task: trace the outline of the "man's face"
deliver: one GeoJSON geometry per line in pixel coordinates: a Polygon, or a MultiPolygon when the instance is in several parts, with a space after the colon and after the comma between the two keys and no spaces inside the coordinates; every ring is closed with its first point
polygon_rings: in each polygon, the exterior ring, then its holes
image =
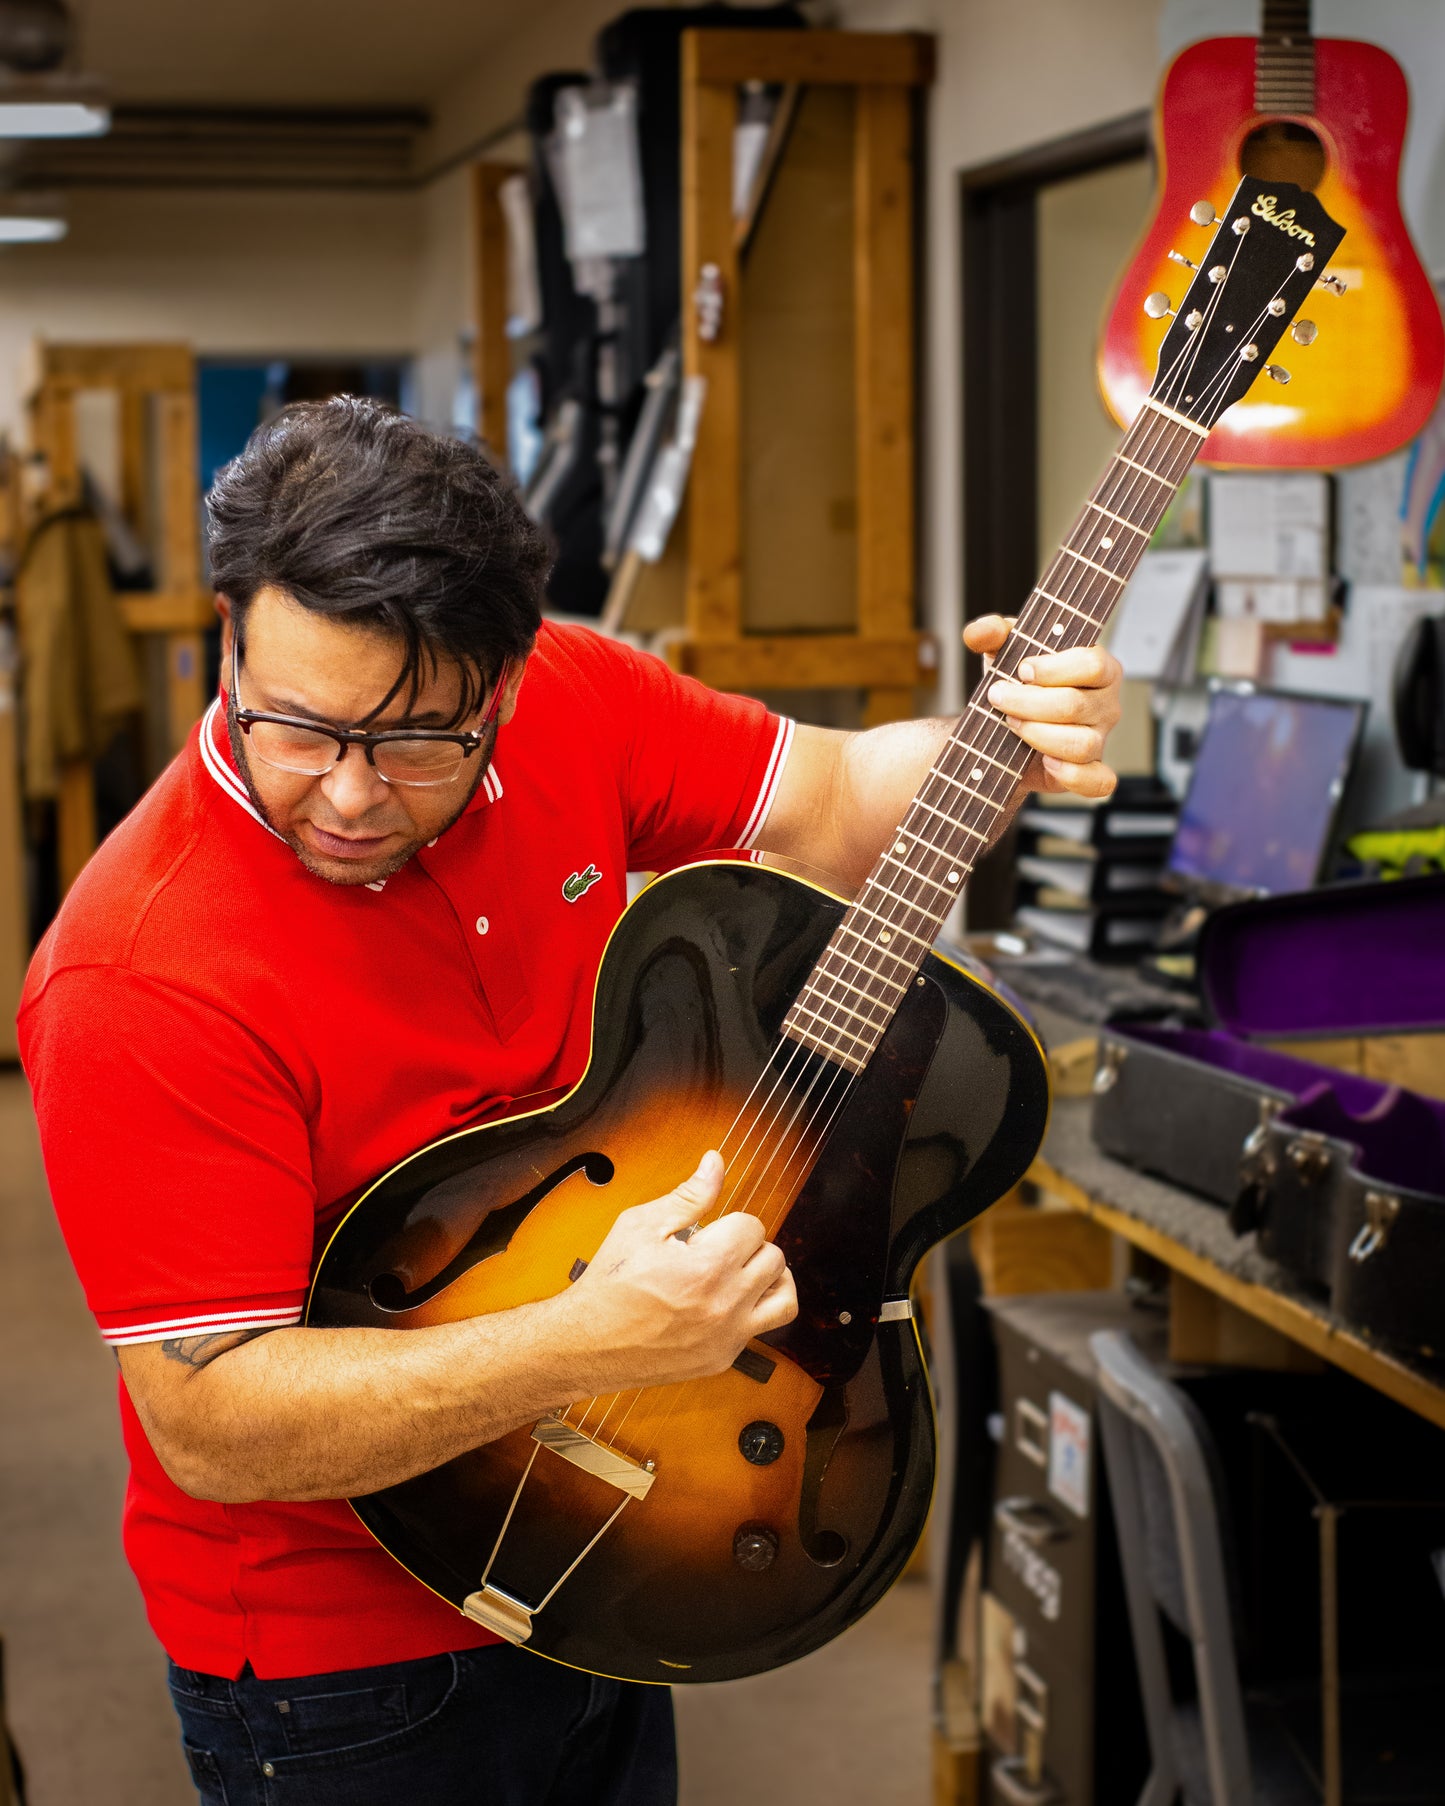
{"type": "MultiPolygon", "coordinates": [[[[240,705],[246,709],[315,719],[326,724],[377,732],[398,727],[443,728],[455,727],[461,676],[454,665],[443,665],[409,703],[408,686],[378,714],[378,706],[395,684],[403,663],[402,643],[390,634],[341,622],[303,608],[277,589],[259,590],[246,615],[245,655],[239,674],[240,705]]],[[[231,721],[230,736],[234,756],[257,808],[312,873],[336,884],[368,884],[390,875],[459,817],[485,773],[494,742],[495,725],[452,782],[426,787],[387,784],[356,745],[325,775],[314,777],[283,772],[249,755],[247,739],[231,721]]],[[[522,674],[519,666],[510,676],[496,720],[510,720],[522,674]]],[[[225,635],[223,670],[229,672],[230,630],[225,635]]],[[[479,714],[459,724],[462,731],[477,727],[479,714]]]]}

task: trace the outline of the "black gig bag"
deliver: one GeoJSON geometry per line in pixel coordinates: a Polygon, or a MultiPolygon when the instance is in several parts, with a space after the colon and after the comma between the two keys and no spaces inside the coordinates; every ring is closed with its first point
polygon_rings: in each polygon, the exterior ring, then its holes
{"type": "Polygon", "coordinates": [[[1445,981],[1445,876],[1352,885],[1250,901],[1218,911],[1201,938],[1198,969],[1211,1027],[1193,1028],[1114,1020],[1101,1030],[1093,1116],[1093,1138],[1103,1151],[1228,1207],[1237,1232],[1258,1231],[1259,1247],[1322,1297],[1351,1325],[1399,1347],[1445,1355],[1445,981]],[[1390,1069],[1397,1057],[1421,1090],[1397,1082],[1390,1069]]]}

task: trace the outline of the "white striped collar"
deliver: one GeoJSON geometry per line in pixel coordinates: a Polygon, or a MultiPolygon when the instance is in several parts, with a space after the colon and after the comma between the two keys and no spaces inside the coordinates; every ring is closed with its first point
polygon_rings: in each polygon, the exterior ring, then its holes
{"type": "MultiPolygon", "coordinates": [[[[225,795],[270,834],[285,844],[284,837],[278,835],[256,808],[240,777],[217,745],[218,724],[222,718],[222,700],[218,697],[213,701],[202,720],[199,738],[200,755],[206,770],[225,795]]],[[[488,769],[468,810],[499,800],[503,793],[502,781],[494,765],[488,769]]],[[[387,881],[383,879],[365,886],[374,891],[382,891],[387,881]]]]}

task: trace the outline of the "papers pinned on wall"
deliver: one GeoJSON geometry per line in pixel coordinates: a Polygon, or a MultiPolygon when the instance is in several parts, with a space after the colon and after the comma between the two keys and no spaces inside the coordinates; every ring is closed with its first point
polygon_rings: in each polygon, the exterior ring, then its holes
{"type": "Polygon", "coordinates": [[[1210,481],[1209,530],[1210,565],[1216,578],[1327,579],[1330,573],[1330,480],[1323,473],[1289,473],[1268,475],[1212,474],[1210,481]]]}
{"type": "Polygon", "coordinates": [[[1191,681],[1208,593],[1208,554],[1202,549],[1145,552],[1119,603],[1109,644],[1130,679],[1150,679],[1176,685],[1191,681]]]}

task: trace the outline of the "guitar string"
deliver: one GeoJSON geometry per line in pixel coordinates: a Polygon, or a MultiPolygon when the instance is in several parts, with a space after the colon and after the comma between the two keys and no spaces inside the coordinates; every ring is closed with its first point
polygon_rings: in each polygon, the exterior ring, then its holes
{"type": "MultiPolygon", "coordinates": [[[[822,1072],[816,1073],[808,1087],[796,1101],[792,1114],[781,1128],[780,1143],[786,1144],[799,1116],[810,1102],[823,1072],[829,1075],[811,1122],[789,1150],[781,1168],[777,1170],[766,1203],[770,1203],[788,1170],[800,1155],[806,1160],[811,1156],[815,1157],[844,1104],[858,1073],[831,1064],[825,1057],[820,1063],[822,1072]],[[824,1111],[828,1112],[819,1129],[819,1119],[823,1118],[824,1111]]],[[[1134,472],[1121,484],[1112,461],[1090,500],[1105,501],[1105,495],[1099,492],[1107,490],[1107,499],[1118,508],[1129,507],[1144,498],[1144,485],[1150,478],[1134,472]]],[[[1124,444],[1148,456],[1164,444],[1169,452],[1177,453],[1178,441],[1171,447],[1168,442],[1182,430],[1165,417],[1151,410],[1151,418],[1143,430],[1142,441],[1136,439],[1133,430],[1125,438],[1124,444]]],[[[1006,749],[1011,741],[1021,747],[1025,745],[1007,728],[1001,717],[995,716],[987,724],[972,747],[958,747],[972,756],[984,750],[984,742],[993,753],[1006,749]]],[[[978,792],[979,798],[996,811],[1007,806],[1022,774],[1005,769],[1002,774],[1008,781],[1008,787],[1003,796],[996,795],[997,779],[991,784],[988,795],[978,792]]],[[[1092,582],[1092,577],[1080,576],[1068,590],[1067,595],[1060,598],[1066,606],[1083,599],[1092,582]]],[[[926,922],[932,923],[933,912],[926,910],[918,895],[900,899],[907,915],[921,914],[926,922]]],[[[614,1446],[643,1393],[653,1389],[642,1389],[635,1393],[613,1431],[612,1440],[614,1446]]],[[[776,1165],[777,1155],[783,1150],[780,1146],[770,1151],[763,1165],[762,1174],[754,1184],[748,1203],[755,1199],[766,1172],[776,1165]]],[[[831,1021],[825,1021],[825,1026],[841,1027],[837,1015],[838,999],[827,1000],[818,998],[824,1009],[833,1006],[831,1021]]],[[[765,1125],[760,1147],[765,1147],[771,1134],[778,1130],[781,1112],[765,1125]]],[[[735,1185],[730,1199],[724,1203],[719,1215],[728,1214],[729,1208],[739,1208],[737,1198],[742,1186],[735,1185]]],[[[613,1399],[594,1433],[599,1433],[609,1420],[616,1405],[625,1394],[619,1394],[613,1399]]],[[[659,1433],[663,1424],[681,1402],[680,1395],[653,1427],[653,1436],[659,1433]]],[[[909,872],[908,882],[913,882],[920,877],[935,890],[943,889],[936,879],[909,872]]],[[[957,863],[931,849],[925,856],[930,860],[940,860],[944,863],[957,863]]],[[[1173,490],[1176,485],[1161,475],[1153,479],[1173,490]]],[[[911,929],[903,929],[909,938],[919,942],[923,939],[911,929]]],[[[884,1001],[869,994],[869,1001],[885,1008],[884,1001]]],[[[790,1199],[776,1218],[778,1222],[792,1203],[790,1199]]],[[[826,974],[832,984],[839,982],[836,974],[826,974]]],[[[990,673],[990,682],[995,681],[999,672],[990,673]]],[[[1187,349],[1191,349],[1200,342],[1195,338],[1187,349]]],[[[943,772],[946,781],[954,781],[949,773],[943,772]]],[[[1095,632],[1102,623],[1091,622],[1095,632]]],[[[1105,581],[1119,581],[1112,574],[1105,581]]],[[[895,916],[887,919],[900,923],[901,919],[895,916]]],[[[935,766],[929,777],[938,772],[939,767],[935,766]]],[[[749,1133],[758,1125],[756,1121],[750,1128],[749,1133]]],[[[1080,571],[1086,571],[1090,567],[1080,566],[1080,571]]],[[[896,987],[896,981],[884,981],[896,987]]],[[[913,974],[910,973],[909,983],[913,983],[913,974]]],[[[1104,600],[1101,593],[1097,599],[1104,600]]]]}
{"type": "MultiPolygon", "coordinates": [[[[845,1068],[839,1068],[824,1056],[807,1089],[795,1097],[793,1111],[784,1123],[781,1110],[765,1125],[759,1146],[727,1200],[720,1200],[723,1206],[718,1215],[728,1214],[731,1209],[745,1208],[755,1200],[769,1170],[774,1170],[773,1182],[764,1201],[764,1208],[768,1207],[789,1170],[800,1157],[806,1162],[820,1150],[859,1075],[845,1068]],[[743,1204],[738,1203],[743,1181],[760,1151],[767,1149],[769,1138],[776,1133],[780,1145],[769,1150],[747,1200],[743,1204]],[[820,1079],[827,1074],[822,1094],[803,1133],[787,1146],[799,1117],[812,1101],[820,1079]],[[782,1164],[778,1166],[778,1156],[786,1146],[787,1152],[782,1164]]],[[[1112,460],[1091,499],[1108,500],[1118,508],[1131,507],[1144,499],[1145,485],[1151,478],[1132,472],[1121,484],[1112,460]]],[[[1153,410],[1141,436],[1127,435],[1124,443],[1149,457],[1181,430],[1166,418],[1153,410]]],[[[1025,746],[996,713],[983,729],[972,747],[958,747],[970,757],[1005,750],[1011,740],[1018,747],[1025,746]]],[[[988,792],[975,793],[995,814],[1008,804],[1022,775],[1005,768],[1000,774],[1008,783],[1003,795],[996,794],[998,779],[989,784],[988,792]]],[[[927,910],[918,892],[898,899],[906,915],[920,915],[931,925],[936,912],[927,910]]],[[[1093,577],[1081,574],[1060,598],[1067,606],[1083,599],[1093,577]]],[[[841,999],[817,997],[822,1010],[832,1010],[831,1017],[819,1016],[825,1027],[842,1028],[837,1011],[842,1005],[841,999]]],[[[631,1400],[612,1432],[613,1447],[644,1392],[638,1391],[631,1400]]],[[[909,871],[904,888],[921,881],[942,894],[943,888],[937,877],[909,871]]],[[[930,847],[924,856],[927,861],[945,866],[959,862],[930,847]]],[[[653,1427],[654,1437],[681,1401],[679,1396],[653,1427]]],[[[597,1433],[605,1427],[622,1395],[618,1395],[609,1406],[597,1428],[597,1433]]],[[[767,1229],[770,1235],[791,1204],[790,1198],[767,1229]]],[[[887,1008],[885,1000],[866,992],[869,1003],[887,1008]]],[[[831,987],[841,982],[837,974],[824,973],[831,987]]],[[[923,938],[911,929],[903,929],[910,939],[920,942],[923,938]]],[[[1159,476],[1154,480],[1173,489],[1167,478],[1159,476]]],[[[1092,621],[1084,623],[1096,632],[1101,623],[1092,621]]],[[[895,915],[888,919],[901,926],[902,917],[895,915]]],[[[991,672],[989,682],[1007,673],[991,672]]],[[[760,1125],[756,1119],[749,1129],[749,1135],[760,1125]]],[[[1079,573],[1085,573],[1089,567],[1078,565],[1079,573]]],[[[956,781],[944,770],[945,781],[956,781]]],[[[896,981],[883,981],[894,988],[898,988],[896,981]]],[[[905,835],[907,830],[901,826],[898,833],[905,835]]],[[[929,778],[940,770],[937,764],[929,778]]],[[[915,980],[910,971],[909,985],[915,980]]],[[[923,796],[926,781],[919,794],[923,796]]]]}
{"type": "MultiPolygon", "coordinates": [[[[811,1122],[804,1134],[798,1137],[781,1166],[775,1170],[773,1183],[764,1202],[764,1207],[769,1205],[794,1162],[801,1154],[806,1161],[810,1156],[816,1157],[859,1073],[832,1065],[823,1055],[823,1068],[831,1073],[811,1122]],[[839,1093],[833,1101],[833,1106],[821,1128],[817,1129],[817,1123],[835,1090],[839,1093]]],[[[758,1155],[766,1146],[769,1137],[776,1129],[779,1133],[779,1146],[770,1152],[750,1193],[747,1203],[753,1202],[769,1168],[775,1166],[778,1154],[786,1144],[799,1116],[809,1103],[821,1075],[816,1072],[808,1087],[796,1101],[792,1114],[779,1130],[780,1112],[765,1126],[760,1144],[741,1175],[736,1177],[730,1199],[724,1203],[718,1215],[728,1214],[730,1208],[745,1208],[736,1203],[742,1184],[758,1155]]],[[[1125,486],[1119,483],[1113,460],[1081,513],[1081,521],[1094,507],[1094,503],[1110,502],[1118,510],[1128,508],[1143,498],[1144,483],[1150,479],[1143,472],[1137,473],[1125,486]]],[[[1096,567],[1080,564],[1079,571],[1091,571],[1089,576],[1080,576],[1068,589],[1066,594],[1059,594],[1065,585],[1057,585],[1054,594],[1067,608],[1076,602],[1107,601],[1110,609],[1117,598],[1107,599],[1103,592],[1103,584],[1112,582],[1122,584],[1128,580],[1115,572],[1099,572],[1104,582],[1095,584],[1093,577],[1096,567]]],[[[1148,427],[1142,444],[1134,444],[1132,448],[1146,454],[1153,453],[1162,443],[1171,459],[1183,445],[1188,445],[1188,439],[1168,445],[1171,426],[1176,433],[1189,430],[1179,428],[1165,416],[1156,414],[1148,427]]],[[[972,756],[985,751],[984,742],[988,742],[988,753],[1007,749],[1010,739],[1022,745],[1000,718],[987,724],[972,747],[956,747],[972,756]],[[1004,733],[996,732],[1003,727],[1004,733]]],[[[1182,383],[1187,380],[1205,335],[1201,332],[1192,335],[1176,356],[1174,367],[1167,376],[1162,388],[1167,395],[1171,381],[1177,376],[1182,390],[1182,383]]],[[[1022,773],[1014,774],[1009,769],[1002,769],[1002,776],[1010,781],[1003,797],[996,795],[997,779],[992,777],[987,792],[974,789],[971,793],[987,806],[997,811],[1006,806],[1015,792],[1022,773]]],[[[936,928],[934,920],[937,910],[928,908],[920,891],[905,897],[889,892],[902,905],[905,916],[916,914],[922,917],[925,923],[936,928]]],[[[825,998],[813,991],[813,999],[832,1014],[827,1016],[813,1011],[824,1025],[844,1034],[850,1033],[839,1023],[838,1012],[843,1002],[835,994],[825,998]]],[[[903,889],[908,892],[910,886],[921,884],[940,892],[944,898],[951,894],[942,891],[937,878],[923,871],[904,867],[903,889]]],[[[1237,366],[1237,359],[1230,359],[1225,362],[1216,376],[1206,387],[1205,396],[1218,385],[1221,390],[1226,386],[1230,375],[1237,366]]],[[[806,1044],[798,1043],[780,1072],[776,1073],[771,1094],[775,1094],[780,1084],[786,1084],[789,1071],[796,1057],[796,1051],[804,1051],[806,1044]]],[[[1070,542],[1077,536],[1081,522],[1076,522],[1059,553],[1055,556],[1050,569],[1058,563],[1061,556],[1075,553],[1070,542]]],[[[958,863],[925,841],[927,848],[925,858],[931,862],[937,861],[943,864],[958,863]]],[[[832,990],[843,982],[839,974],[823,971],[823,962],[821,958],[814,975],[824,977],[832,990]]],[[[1172,490],[1176,489],[1192,460],[1192,455],[1177,477],[1171,479],[1159,475],[1154,479],[1166,485],[1172,490]]],[[[940,770],[945,760],[941,757],[927,778],[941,775],[946,782],[959,782],[950,772],[940,770]]],[[[1213,313],[1227,284],[1227,280],[1216,285],[1214,294],[1209,297],[1208,310],[1213,313]]],[[[732,1133],[757,1088],[757,1081],[735,1118],[727,1134],[732,1133]]],[[[767,1106],[767,1101],[744,1136],[743,1148],[755,1128],[759,1126],[767,1106]]],[[[619,1434],[642,1392],[651,1389],[642,1389],[633,1400],[613,1435],[619,1434]]],[[[864,1000],[885,1010],[889,1007],[884,999],[865,992],[864,1000]]],[[[913,941],[922,943],[923,937],[911,928],[903,927],[902,932],[913,941]]],[[[1131,446],[1134,428],[1130,430],[1120,448],[1121,453],[1131,446]]],[[[886,1021],[881,1028],[876,1024],[869,1024],[880,1039],[887,1026],[886,1021]]],[[[1103,625],[1102,621],[1092,621],[1091,610],[1085,609],[1085,613],[1090,615],[1090,623],[1096,632],[1103,625]]],[[[604,1424],[622,1395],[615,1396],[603,1420],[604,1424]]],[[[895,916],[883,918],[902,927],[902,918],[895,916]]],[[[775,1053],[776,1047],[771,1053],[760,1078],[764,1077],[775,1053]]],[[[778,1223],[791,1205],[790,1197],[777,1218],[778,1223]]],[[[1236,243],[1230,263],[1239,255],[1240,243],[1236,243]]],[[[955,742],[944,747],[944,755],[955,749],[955,742]]],[[[990,673],[989,682],[996,681],[999,674],[996,670],[990,673]]],[[[884,980],[886,984],[898,990],[897,981],[884,980]]],[[[812,977],[805,989],[805,996],[812,991],[812,977]]],[[[1264,319],[1266,310],[1261,310],[1259,321],[1264,319]]],[[[836,950],[830,945],[824,956],[836,950]]],[[[844,994],[856,997],[857,986],[854,991],[844,994]]],[[[868,973],[870,981],[880,975],[868,973]]],[[[876,1040],[865,1060],[877,1046],[876,1040]]],[[[928,779],[920,790],[920,798],[928,779]]],[[[742,1147],[734,1158],[740,1157],[742,1147]]],[[[590,1406],[583,1419],[590,1414],[590,1406]]],[[[966,790],[971,787],[959,785],[966,790]]],[[[1135,428],[1139,424],[1136,416],[1135,428]]],[[[964,805],[965,814],[969,806],[964,805]]],[[[896,1011],[897,1003],[891,1007],[896,1011]]],[[[1242,234],[1237,237],[1242,242],[1242,234]]],[[[773,1233],[770,1225],[768,1233],[773,1233]]],[[[1012,675],[1004,671],[1005,676],[1012,675]]]]}
{"type": "MultiPolygon", "coordinates": [[[[776,1164],[781,1147],[769,1152],[759,1179],[755,1182],[747,1203],[753,1202],[769,1168],[774,1168],[774,1181],[764,1205],[769,1204],[790,1168],[800,1155],[806,1161],[820,1150],[859,1074],[824,1061],[820,1064],[829,1075],[807,1131],[794,1142],[780,1168],[776,1164]]],[[[1115,466],[1112,461],[1089,501],[1110,502],[1117,508],[1127,508],[1143,499],[1145,478],[1140,480],[1141,473],[1135,473],[1121,483],[1115,466]]],[[[1137,439],[1133,433],[1126,435],[1125,444],[1147,456],[1163,445],[1168,453],[1178,455],[1180,429],[1165,417],[1154,412],[1143,434],[1137,439]]],[[[1020,747],[1024,745],[996,715],[986,726],[973,746],[957,748],[971,756],[981,751],[985,741],[994,752],[1006,749],[1011,739],[1020,747]]],[[[1008,781],[1008,787],[1003,796],[996,795],[997,779],[991,784],[987,795],[978,791],[979,799],[996,811],[1008,804],[1022,774],[1005,769],[1002,774],[1008,781]]],[[[812,1099],[820,1074],[815,1074],[813,1081],[796,1102],[791,1116],[781,1129],[780,1142],[786,1143],[799,1116],[812,1099]]],[[[1068,589],[1066,596],[1060,598],[1067,606],[1083,599],[1091,587],[1098,591],[1097,600],[1103,601],[1102,584],[1094,585],[1092,575],[1079,577],[1068,589]]],[[[917,893],[905,898],[899,897],[906,915],[921,915],[932,927],[935,912],[926,909],[917,893]]],[[[612,1441],[615,1446],[629,1418],[646,1388],[634,1395],[613,1431],[612,1441]]],[[[653,1437],[660,1433],[663,1423],[681,1403],[681,1387],[678,1395],[652,1429],[653,1437]]],[[[907,884],[920,879],[941,893],[942,887],[937,878],[909,872],[907,884]]],[[[831,1022],[824,1021],[826,1026],[840,1027],[836,1006],[839,1000],[819,1000],[825,1010],[831,1001],[834,1006],[831,1022]]],[[[770,1134],[779,1129],[779,1115],[765,1126],[762,1145],[766,1146],[770,1134]]],[[[925,857],[931,861],[941,859],[944,864],[956,862],[930,848],[925,857]]],[[[605,1426],[622,1394],[609,1406],[598,1429],[605,1426]]],[[[1177,484],[1160,475],[1153,479],[1172,490],[1177,484]]],[[[911,929],[903,929],[910,939],[921,942],[923,938],[911,929]]],[[[777,1219],[778,1223],[791,1205],[791,1192],[777,1219]]],[[[740,1186],[735,1186],[731,1202],[735,1208],[740,1186]]],[[[1119,582],[1117,575],[1110,573],[1103,582],[1119,582]]],[[[901,924],[903,918],[895,914],[885,919],[901,924]]],[[[831,983],[838,983],[837,974],[828,974],[831,983]]],[[[941,773],[947,781],[954,781],[946,770],[941,773]]],[[[870,1001],[883,1005],[883,1000],[870,996],[870,1001]]],[[[1096,631],[1102,622],[1091,622],[1096,631]]],[[[989,682],[994,681],[997,674],[991,672],[989,682]]],[[[1088,570],[1088,566],[1079,565],[1080,572],[1088,570]]],[[[726,1204],[720,1214],[728,1214],[726,1204]]],[[[936,765],[930,777],[940,770],[936,765]]],[[[906,828],[900,828],[900,834],[906,834],[906,828]]],[[[887,981],[896,988],[896,981],[887,981]]],[[[1076,537],[1072,529],[1069,538],[1076,537]]],[[[774,1225],[768,1225],[770,1235],[774,1225]]]]}

